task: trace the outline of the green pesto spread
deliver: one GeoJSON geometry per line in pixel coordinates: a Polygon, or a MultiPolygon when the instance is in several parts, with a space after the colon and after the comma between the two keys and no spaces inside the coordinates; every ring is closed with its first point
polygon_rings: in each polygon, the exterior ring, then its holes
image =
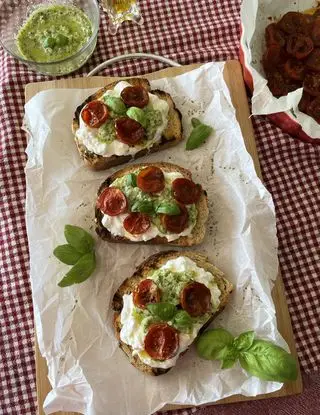
{"type": "MultiPolygon", "coordinates": [[[[152,222],[159,230],[162,234],[168,234],[169,232],[162,227],[160,216],[155,211],[156,207],[161,204],[176,203],[172,193],[172,186],[170,181],[166,180],[165,187],[162,192],[155,195],[143,192],[140,188],[136,186],[136,178],[140,170],[138,170],[133,173],[122,176],[113,181],[112,186],[120,189],[125,195],[129,205],[129,209],[135,211],[133,207],[142,205],[146,206],[150,206],[150,212],[144,211],[148,213],[152,222]]],[[[189,225],[196,223],[198,211],[194,203],[186,206],[189,216],[189,225]]]]}
{"type": "Polygon", "coordinates": [[[73,55],[81,49],[88,41],[92,34],[92,25],[86,14],[80,9],[74,6],[58,5],[53,5],[49,6],[42,6],[32,13],[27,20],[18,33],[17,38],[17,45],[20,52],[25,59],[31,60],[37,62],[48,63],[65,59],[73,55]]]}
{"type": "Polygon", "coordinates": [[[100,142],[104,143],[109,144],[116,139],[116,132],[114,122],[113,120],[109,121],[98,128],[97,140],[100,142]]]}

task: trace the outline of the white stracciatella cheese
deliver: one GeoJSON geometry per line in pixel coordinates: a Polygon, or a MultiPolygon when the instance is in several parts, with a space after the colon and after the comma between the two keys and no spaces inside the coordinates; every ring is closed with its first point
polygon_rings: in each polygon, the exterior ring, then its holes
{"type": "MultiPolygon", "coordinates": [[[[153,138],[141,144],[137,144],[133,146],[128,145],[117,140],[107,143],[99,141],[97,137],[98,135],[98,128],[92,128],[86,125],[82,118],[81,113],[79,118],[80,124],[79,128],[76,132],[76,136],[81,143],[90,151],[96,154],[108,157],[114,155],[120,156],[125,155],[132,155],[145,148],[151,147],[156,143],[160,141],[163,132],[166,128],[168,121],[168,117],[169,107],[166,101],[159,98],[155,95],[149,93],[149,106],[154,110],[160,111],[162,116],[162,124],[157,129],[153,138]]],[[[131,85],[127,82],[121,81],[111,90],[107,90],[104,95],[108,95],[114,97],[119,97],[123,89],[131,85]]]]}
{"type": "MultiPolygon", "coordinates": [[[[177,354],[172,358],[162,361],[152,359],[144,348],[144,339],[146,334],[141,324],[137,319],[135,312],[135,308],[132,294],[123,296],[123,306],[120,317],[121,323],[120,339],[125,343],[132,347],[133,351],[133,355],[138,355],[142,362],[152,367],[157,368],[167,369],[175,365],[181,353],[187,349],[197,336],[200,329],[204,323],[195,323],[189,333],[185,333],[179,332],[179,348],[177,354]]],[[[189,258],[181,255],[180,257],[167,261],[160,269],[164,269],[182,273],[188,271],[193,271],[194,275],[193,280],[207,286],[211,293],[211,301],[213,310],[217,309],[220,303],[220,297],[221,293],[211,273],[197,266],[197,264],[189,258]]],[[[148,277],[152,279],[152,275],[148,277]]]]}
{"type": "MultiPolygon", "coordinates": [[[[124,237],[132,241],[138,242],[141,241],[147,241],[154,238],[158,236],[166,237],[169,242],[173,241],[177,239],[182,236],[187,236],[191,234],[193,229],[195,225],[195,222],[191,223],[188,227],[178,234],[170,233],[162,233],[156,225],[152,223],[150,227],[147,231],[142,234],[138,235],[134,235],[126,231],[123,225],[123,221],[124,221],[128,214],[124,213],[116,216],[110,216],[104,213],[102,220],[102,224],[112,235],[124,237]]],[[[181,173],[175,172],[163,172],[165,177],[165,182],[169,187],[175,179],[184,177],[181,173]]]]}

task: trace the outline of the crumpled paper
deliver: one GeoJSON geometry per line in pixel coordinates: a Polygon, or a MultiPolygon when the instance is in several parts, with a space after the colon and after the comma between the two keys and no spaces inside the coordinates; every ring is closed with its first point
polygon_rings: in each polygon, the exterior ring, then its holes
{"type": "MultiPolygon", "coordinates": [[[[94,233],[94,207],[96,192],[101,182],[116,169],[102,172],[93,172],[84,167],[79,157],[70,128],[74,110],[93,90],[57,89],[38,93],[25,106],[25,123],[30,135],[27,151],[26,179],[27,183],[26,218],[30,255],[30,274],[35,317],[35,325],[41,354],[47,359],[50,382],[53,388],[45,400],[44,409],[47,415],[56,411],[74,411],[89,415],[126,414],[139,415],[150,414],[168,403],[198,405],[215,401],[234,394],[250,396],[272,392],[281,388],[282,384],[262,381],[245,373],[237,363],[232,369],[220,370],[220,362],[200,360],[192,346],[168,374],[157,377],[147,376],[133,367],[119,348],[113,332],[110,304],[113,295],[123,280],[131,275],[137,265],[150,255],[169,248],[157,246],[110,244],[96,238],[97,270],[85,283],[62,289],[56,286],[68,268],[57,260],[51,252],[57,245],[65,243],[63,232],[65,224],[78,225],[94,233]]],[[[247,152],[223,76],[224,63],[209,63],[184,75],[150,82],[153,88],[160,88],[170,93],[182,113],[185,137],[191,132],[190,119],[194,115],[213,127],[215,132],[201,148],[187,152],[184,141],[174,148],[151,155],[137,161],[169,161],[190,169],[196,182],[201,183],[208,193],[210,215],[204,243],[194,249],[207,254],[212,262],[222,269],[235,286],[229,305],[213,323],[214,327],[222,326],[236,335],[252,328],[259,337],[271,340],[288,349],[286,344],[277,331],[275,311],[270,292],[278,269],[275,215],[272,198],[256,175],[251,157],[247,152]]]]}
{"type": "Polygon", "coordinates": [[[265,27],[274,21],[278,21],[284,14],[290,11],[298,11],[302,12],[316,6],[315,1],[311,0],[298,0],[294,2],[289,0],[274,1],[270,0],[243,0],[241,8],[241,23],[242,27],[241,46],[244,53],[244,59],[245,65],[251,73],[253,80],[254,89],[252,99],[252,114],[257,115],[284,112],[292,119],[300,124],[305,132],[312,138],[319,139],[320,135],[320,125],[311,117],[299,110],[298,105],[302,96],[303,88],[300,88],[283,97],[277,98],[273,96],[268,87],[261,61],[264,52],[266,48],[265,43],[265,27]]]}

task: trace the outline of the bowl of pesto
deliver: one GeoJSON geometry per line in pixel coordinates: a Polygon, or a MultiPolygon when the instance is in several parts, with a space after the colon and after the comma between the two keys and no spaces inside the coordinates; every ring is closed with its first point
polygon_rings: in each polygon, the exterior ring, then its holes
{"type": "Polygon", "coordinates": [[[0,0],[0,41],[4,49],[15,58],[26,65],[31,69],[44,74],[56,76],[68,74],[80,68],[91,56],[96,46],[100,15],[97,0],[63,0],[59,1],[45,0],[0,0]]]}

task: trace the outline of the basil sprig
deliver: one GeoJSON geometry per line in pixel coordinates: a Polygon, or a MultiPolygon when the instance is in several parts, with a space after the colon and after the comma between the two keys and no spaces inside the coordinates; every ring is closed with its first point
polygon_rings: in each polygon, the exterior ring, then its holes
{"type": "Polygon", "coordinates": [[[94,240],[90,234],[80,227],[69,225],[65,225],[64,234],[68,244],[61,245],[55,248],[53,252],[54,256],[66,265],[74,265],[57,285],[61,287],[64,287],[83,282],[92,274],[96,266],[96,262],[94,248],[94,240]]]}
{"type": "Polygon", "coordinates": [[[201,121],[195,118],[192,118],[191,123],[193,127],[193,129],[186,143],[186,150],[192,150],[199,147],[211,134],[213,132],[213,128],[205,124],[201,123],[201,121]]]}
{"type": "Polygon", "coordinates": [[[197,351],[200,357],[210,360],[222,360],[222,369],[232,367],[238,359],[241,366],[249,373],[261,379],[269,381],[284,382],[296,380],[298,373],[296,361],[293,356],[280,347],[268,341],[256,339],[253,331],[246,332],[234,338],[227,330],[221,328],[209,330],[201,335],[200,335],[196,342],[197,351]]]}

